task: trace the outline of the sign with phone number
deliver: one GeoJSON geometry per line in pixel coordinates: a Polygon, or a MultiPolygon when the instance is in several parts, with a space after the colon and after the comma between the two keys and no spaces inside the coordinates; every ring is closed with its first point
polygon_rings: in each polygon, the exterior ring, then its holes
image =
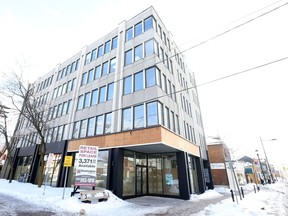
{"type": "Polygon", "coordinates": [[[79,148],[79,153],[78,158],[75,164],[76,166],[76,172],[74,185],[77,186],[92,186],[92,187],[96,185],[96,172],[97,166],[98,150],[98,146],[93,146],[81,145],[79,148]]]}

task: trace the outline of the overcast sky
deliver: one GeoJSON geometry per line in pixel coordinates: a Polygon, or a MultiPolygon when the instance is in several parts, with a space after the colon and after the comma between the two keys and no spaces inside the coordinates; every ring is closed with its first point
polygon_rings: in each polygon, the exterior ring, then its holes
{"type": "MultiPolygon", "coordinates": [[[[160,16],[166,27],[172,34],[176,43],[181,50],[192,48],[183,53],[186,57],[186,63],[195,74],[197,85],[288,57],[288,5],[287,1],[265,0],[180,0],[176,1],[162,0],[146,0],[142,1],[128,0],[51,0],[47,1],[31,0],[0,0],[0,72],[16,68],[15,63],[30,65],[25,71],[26,78],[32,81],[53,69],[58,64],[68,59],[83,48],[117,27],[121,21],[128,20],[152,5],[160,16]],[[231,29],[232,30],[212,40],[213,37],[231,29]],[[207,42],[194,48],[194,46],[205,41],[207,42]]],[[[223,138],[226,144],[233,149],[236,157],[244,154],[256,158],[255,149],[260,150],[260,156],[264,157],[259,137],[265,140],[274,138],[278,141],[263,141],[269,161],[275,164],[288,163],[286,154],[288,141],[287,135],[288,109],[287,94],[288,90],[287,79],[288,60],[287,59],[222,80],[198,87],[200,101],[206,136],[213,136],[218,135],[223,138]]]]}

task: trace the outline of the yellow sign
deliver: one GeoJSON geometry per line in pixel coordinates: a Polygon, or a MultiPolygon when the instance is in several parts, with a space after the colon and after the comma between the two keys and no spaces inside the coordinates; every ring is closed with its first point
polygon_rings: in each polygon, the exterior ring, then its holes
{"type": "Polygon", "coordinates": [[[64,167],[71,167],[72,165],[73,160],[73,156],[65,156],[64,161],[64,167]]]}

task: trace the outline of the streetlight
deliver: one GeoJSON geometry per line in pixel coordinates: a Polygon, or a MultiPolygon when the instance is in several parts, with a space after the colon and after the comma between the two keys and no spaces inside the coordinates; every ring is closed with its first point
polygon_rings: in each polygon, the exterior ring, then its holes
{"type": "Polygon", "coordinates": [[[270,164],[269,164],[265,149],[263,143],[263,141],[274,141],[278,139],[274,139],[262,140],[261,136],[260,139],[262,146],[266,161],[268,165],[269,175],[270,173],[269,177],[270,179],[270,183],[273,182],[274,184],[274,179],[271,171],[270,164]]]}
{"type": "MultiPolygon", "coordinates": [[[[257,155],[260,166],[263,177],[266,183],[266,179],[262,165],[262,163],[261,163],[259,155],[258,150],[255,150],[255,151],[257,155]]],[[[262,181],[261,182],[262,184],[262,181]]]]}

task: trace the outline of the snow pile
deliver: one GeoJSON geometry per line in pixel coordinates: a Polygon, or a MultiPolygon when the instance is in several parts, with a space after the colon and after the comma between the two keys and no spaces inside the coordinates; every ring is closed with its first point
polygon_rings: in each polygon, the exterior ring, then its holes
{"type": "Polygon", "coordinates": [[[209,190],[205,191],[203,194],[197,195],[193,194],[190,196],[190,200],[188,201],[197,202],[203,200],[218,198],[222,196],[221,194],[213,190],[209,190]]]}
{"type": "MultiPolygon", "coordinates": [[[[260,187],[260,191],[254,194],[254,191],[247,194],[245,196],[241,201],[238,196],[238,205],[237,202],[231,202],[231,199],[227,199],[220,202],[214,205],[210,205],[200,212],[193,215],[201,216],[212,215],[231,216],[229,215],[238,216],[246,215],[244,216],[267,215],[288,215],[288,205],[287,207],[288,199],[288,182],[278,182],[274,184],[268,184],[260,187]]],[[[247,186],[251,188],[251,186],[247,186]]]]}

